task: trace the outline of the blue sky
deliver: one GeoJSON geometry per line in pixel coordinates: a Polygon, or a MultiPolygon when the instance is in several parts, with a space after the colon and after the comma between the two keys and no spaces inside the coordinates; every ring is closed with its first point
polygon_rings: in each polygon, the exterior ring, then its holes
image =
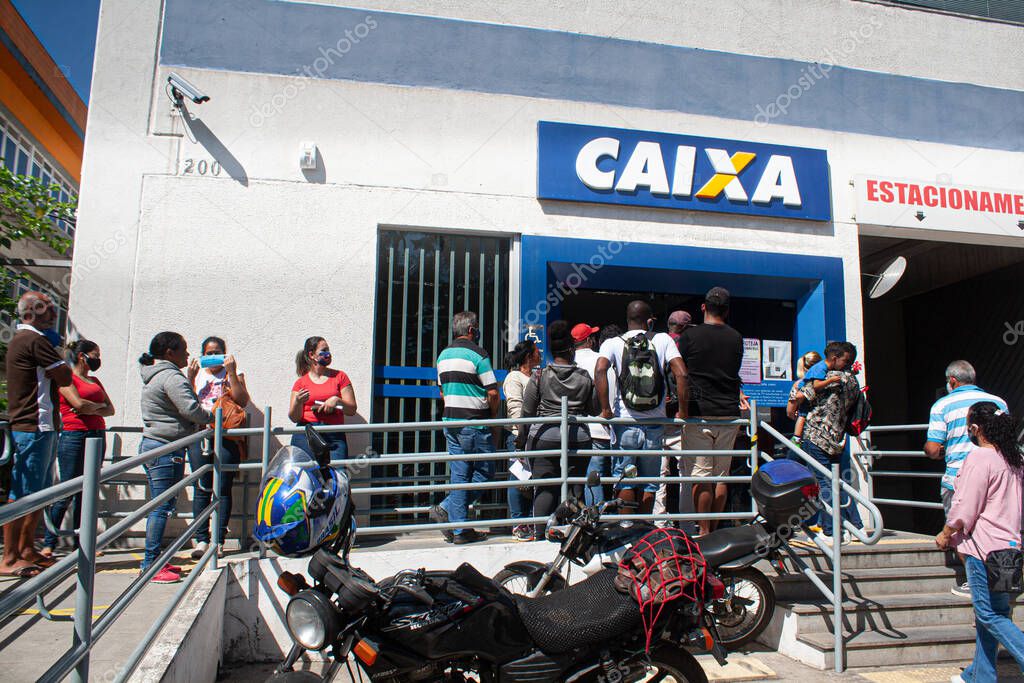
{"type": "Polygon", "coordinates": [[[81,98],[88,104],[92,72],[100,0],[12,0],[15,7],[49,53],[81,98]]]}

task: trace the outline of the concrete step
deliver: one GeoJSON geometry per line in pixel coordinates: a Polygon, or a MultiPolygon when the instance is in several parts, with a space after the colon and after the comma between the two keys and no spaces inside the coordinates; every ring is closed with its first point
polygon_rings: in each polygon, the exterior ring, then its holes
{"type": "MultiPolygon", "coordinates": [[[[860,569],[919,567],[944,568],[946,563],[946,554],[936,548],[933,541],[926,539],[915,540],[882,538],[876,545],[866,546],[858,542],[849,544],[842,547],[842,567],[844,571],[860,569]]],[[[805,541],[795,541],[790,544],[808,566],[818,571],[829,571],[831,567],[831,558],[826,556],[812,543],[805,541]]]]}
{"type": "MultiPolygon", "coordinates": [[[[970,600],[947,593],[914,593],[902,595],[888,595],[870,599],[858,598],[844,601],[844,631],[850,635],[873,631],[889,633],[907,628],[914,628],[942,624],[947,626],[962,625],[971,628],[974,622],[974,611],[970,600]]],[[[833,632],[832,608],[830,604],[820,601],[816,603],[784,604],[779,605],[798,617],[797,629],[800,635],[833,632]]],[[[1024,610],[1017,609],[1014,620],[1024,623],[1024,610]]]]}
{"type": "MultiPolygon", "coordinates": [[[[844,595],[849,599],[908,593],[908,582],[914,592],[935,593],[948,591],[954,585],[954,570],[943,567],[910,567],[859,569],[848,569],[844,567],[843,575],[844,595]]],[[[821,599],[821,592],[801,573],[792,573],[780,576],[769,575],[776,591],[777,600],[781,602],[813,602],[821,599]]],[[[833,575],[831,571],[818,571],[817,575],[828,587],[832,587],[833,575]]]]}
{"type": "MultiPolygon", "coordinates": [[[[851,667],[871,667],[942,662],[973,659],[975,644],[975,629],[969,624],[905,628],[882,633],[870,631],[847,637],[846,644],[846,666],[851,667]]],[[[797,640],[811,651],[811,657],[818,660],[808,663],[827,670],[834,667],[833,634],[822,632],[799,635],[797,640]]]]}

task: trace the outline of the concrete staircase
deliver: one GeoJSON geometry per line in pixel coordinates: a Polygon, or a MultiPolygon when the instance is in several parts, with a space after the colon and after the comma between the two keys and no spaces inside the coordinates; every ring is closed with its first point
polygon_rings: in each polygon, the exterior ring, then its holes
{"type": "MultiPolygon", "coordinates": [[[[951,595],[950,590],[954,583],[954,571],[946,567],[944,553],[935,547],[932,538],[899,532],[886,537],[873,547],[856,543],[843,547],[844,605],[844,630],[846,646],[846,667],[857,667],[898,665],[970,660],[976,647],[971,600],[951,595]]],[[[776,617],[761,639],[781,653],[822,670],[833,668],[833,627],[831,606],[806,578],[797,573],[773,578],[777,596],[776,617]]],[[[832,585],[831,563],[812,544],[796,542],[792,545],[828,587],[832,585]]],[[[1014,620],[1024,624],[1019,610],[1014,611],[1014,620]]]]}

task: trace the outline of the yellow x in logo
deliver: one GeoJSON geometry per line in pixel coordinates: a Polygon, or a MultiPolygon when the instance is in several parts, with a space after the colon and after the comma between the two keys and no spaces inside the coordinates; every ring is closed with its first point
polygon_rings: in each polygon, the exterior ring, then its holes
{"type": "Polygon", "coordinates": [[[715,199],[724,189],[727,199],[737,201],[747,201],[746,193],[738,179],[738,174],[752,162],[756,155],[748,152],[736,152],[730,158],[725,150],[709,148],[705,150],[716,174],[696,193],[696,197],[706,199],[715,199]]]}

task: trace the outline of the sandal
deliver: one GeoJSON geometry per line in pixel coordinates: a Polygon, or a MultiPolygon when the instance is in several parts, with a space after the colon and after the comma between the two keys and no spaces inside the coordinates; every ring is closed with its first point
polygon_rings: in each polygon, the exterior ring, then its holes
{"type": "Polygon", "coordinates": [[[32,565],[24,566],[11,572],[0,572],[0,577],[8,577],[21,579],[24,578],[32,578],[42,573],[43,568],[33,563],[32,565]]]}

